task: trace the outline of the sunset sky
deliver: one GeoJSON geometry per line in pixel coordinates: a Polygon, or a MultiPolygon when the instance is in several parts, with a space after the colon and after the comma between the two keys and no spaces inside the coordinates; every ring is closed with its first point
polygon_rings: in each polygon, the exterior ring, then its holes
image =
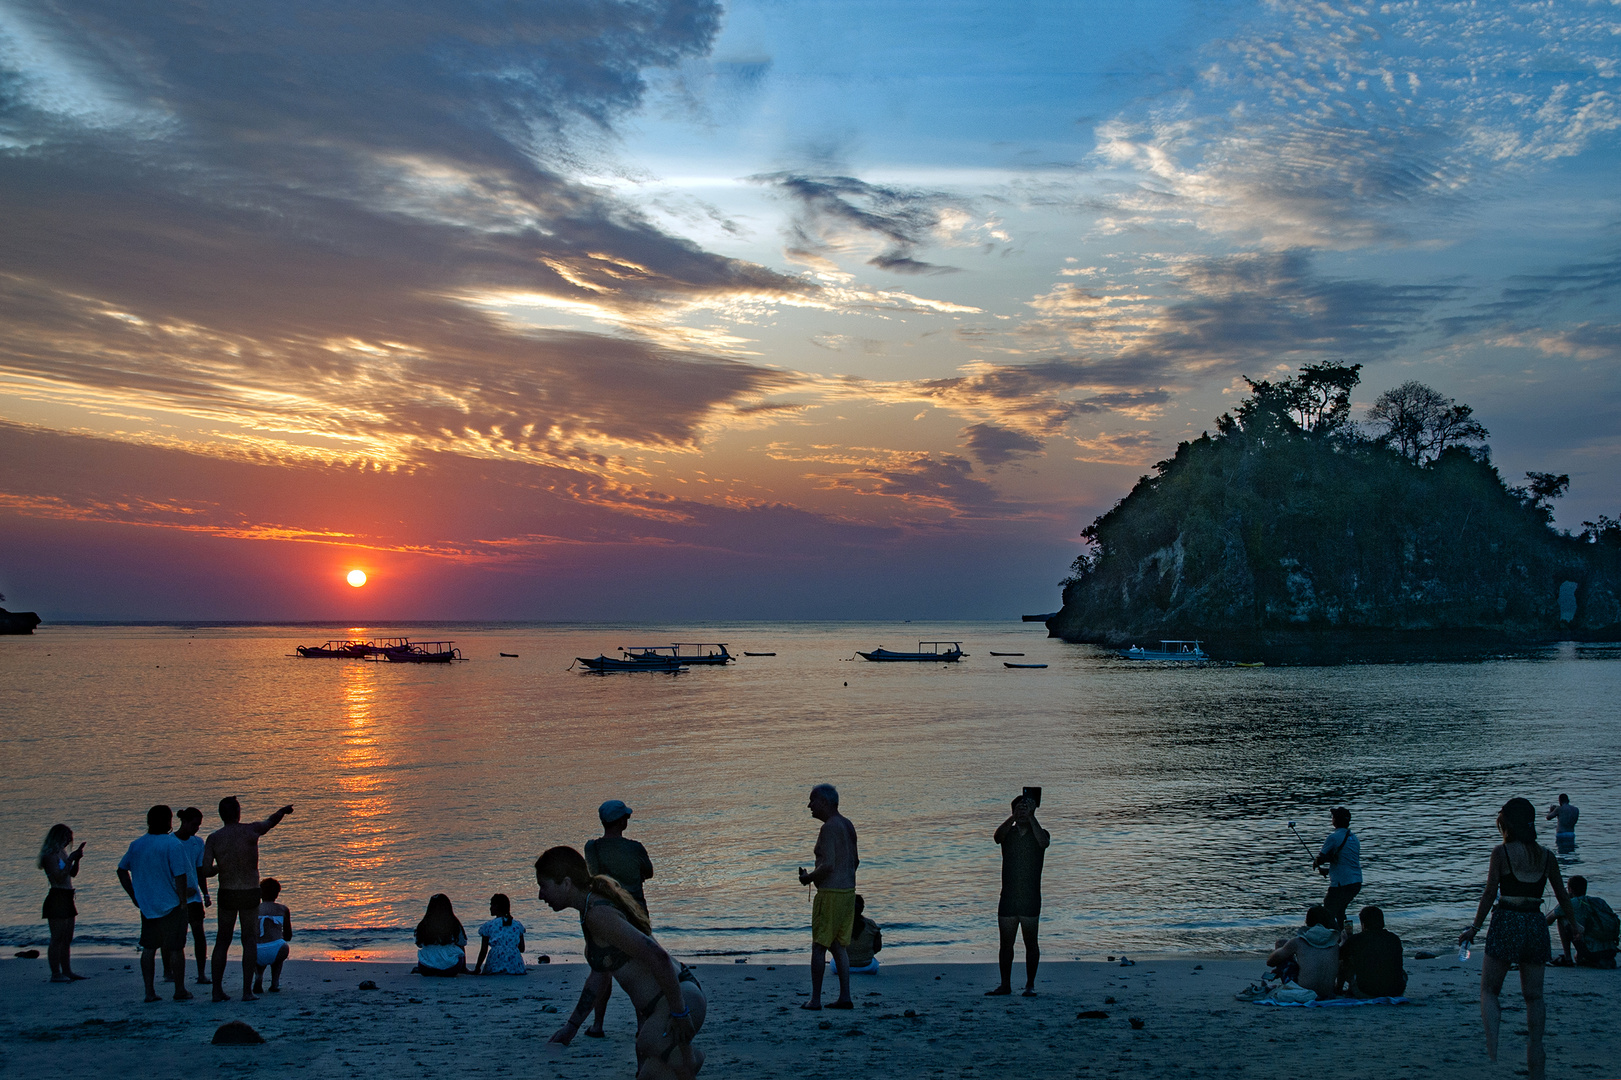
{"type": "Polygon", "coordinates": [[[10,607],[61,619],[664,619],[1005,617],[1053,608],[1080,529],[1258,379],[1324,359],[1365,364],[1358,414],[1385,388],[1416,378],[1475,408],[1505,477],[1537,469],[1571,474],[1558,525],[1621,513],[1621,10],[1606,0],[1477,3],[921,2],[894,0],[553,0],[549,2],[0,0],[0,587],[10,607]]]}

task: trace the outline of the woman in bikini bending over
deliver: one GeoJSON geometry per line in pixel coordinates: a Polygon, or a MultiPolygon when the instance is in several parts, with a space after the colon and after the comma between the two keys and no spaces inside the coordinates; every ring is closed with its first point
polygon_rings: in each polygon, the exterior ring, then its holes
{"type": "Polygon", "coordinates": [[[1527,799],[1514,798],[1502,806],[1496,824],[1505,841],[1491,851],[1487,882],[1472,925],[1460,934],[1459,944],[1471,944],[1491,911],[1482,964],[1481,1008],[1489,1060],[1497,1061],[1501,1010],[1499,995],[1511,965],[1517,963],[1526,1006],[1528,1074],[1531,1080],[1542,1080],[1545,1074],[1544,1033],[1547,1013],[1543,993],[1545,966],[1551,958],[1550,938],[1541,907],[1544,888],[1551,883],[1556,899],[1568,918],[1572,907],[1554,853],[1536,842],[1535,809],[1527,799]]]}
{"type": "MultiPolygon", "coordinates": [[[[636,1043],[638,1080],[695,1077],[706,1057],[690,1043],[703,1024],[708,1003],[694,973],[672,959],[651,935],[646,914],[629,893],[610,876],[590,875],[583,855],[569,847],[553,847],[534,863],[539,895],[555,912],[570,908],[579,911],[587,958],[593,971],[608,971],[634,1003],[639,1025],[636,1043]]],[[[589,979],[578,1004],[552,1041],[568,1044],[594,1006],[596,993],[589,979]]]]}

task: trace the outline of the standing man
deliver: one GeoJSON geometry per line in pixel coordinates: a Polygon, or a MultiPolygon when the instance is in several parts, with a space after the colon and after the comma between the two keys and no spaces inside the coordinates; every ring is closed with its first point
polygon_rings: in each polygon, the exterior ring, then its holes
{"type": "Polygon", "coordinates": [[[998,908],[1000,985],[987,993],[986,997],[1011,995],[1011,978],[1016,932],[1022,931],[1026,955],[1026,985],[1022,996],[1037,996],[1034,988],[1039,958],[1037,939],[1041,899],[1040,882],[1046,850],[1050,844],[1050,834],[1040,826],[1035,817],[1036,800],[1027,793],[1012,801],[1010,816],[995,831],[994,840],[1002,849],[1002,889],[998,908]]]}
{"type": "Polygon", "coordinates": [[[224,826],[207,837],[201,876],[220,876],[216,899],[218,926],[212,961],[213,1002],[230,1000],[223,987],[228,950],[234,925],[240,917],[244,980],[242,1001],[258,1000],[252,991],[252,980],[256,972],[257,918],[261,897],[258,869],[258,840],[294,810],[292,805],[284,806],[264,821],[247,824],[241,822],[241,807],[236,797],[230,796],[219,802],[218,811],[224,826]]]}
{"type": "MultiPolygon", "coordinates": [[[[203,865],[205,841],[198,835],[203,817],[199,808],[192,806],[179,811],[180,826],[175,834],[187,856],[195,877],[188,896],[187,917],[194,948],[197,971],[197,985],[210,985],[207,969],[208,954],[205,921],[205,909],[212,903],[206,878],[198,872],[203,865]]],[[[179,980],[184,980],[184,964],[172,975],[179,980]]]]}
{"type": "MultiPolygon", "coordinates": [[[[621,800],[609,800],[599,807],[599,819],[603,828],[603,836],[585,843],[584,854],[590,875],[605,874],[614,879],[632,895],[645,913],[647,908],[642,884],[655,875],[645,846],[623,836],[633,811],[621,800]]],[[[613,984],[612,973],[594,968],[587,982],[596,992],[594,1024],[583,1033],[589,1037],[604,1038],[604,1017],[613,984]]]]}
{"type": "Polygon", "coordinates": [[[814,1011],[822,1009],[821,994],[827,950],[831,949],[840,983],[840,997],[827,1007],[833,1009],[854,1009],[850,992],[848,947],[854,922],[856,873],[859,862],[856,831],[852,823],[839,813],[839,794],[832,784],[822,783],[812,789],[808,805],[813,817],[823,822],[814,850],[815,865],[811,872],[799,867],[800,884],[817,886],[811,915],[813,942],[811,968],[812,991],[810,1000],[800,1007],[814,1011]]]}
{"type": "Polygon", "coordinates": [[[168,805],[151,806],[147,814],[147,833],[134,841],[116,867],[119,882],[141,913],[141,969],[148,1003],[161,1000],[155,990],[155,951],[162,951],[165,967],[179,972],[173,996],[178,1001],[194,997],[184,987],[184,944],[187,896],[196,874],[177,838],[170,833],[174,817],[168,805]]]}
{"type": "Polygon", "coordinates": [[[1328,888],[1323,905],[1331,921],[1329,925],[1337,932],[1344,926],[1347,907],[1361,890],[1363,881],[1360,866],[1360,841],[1350,829],[1351,812],[1343,806],[1330,811],[1334,830],[1326,837],[1319,854],[1313,859],[1313,866],[1328,877],[1328,888]]]}
{"type": "Polygon", "coordinates": [[[1561,793],[1558,798],[1558,803],[1550,807],[1545,816],[1545,820],[1556,820],[1555,830],[1556,850],[1560,853],[1569,853],[1575,850],[1575,835],[1574,830],[1579,817],[1579,809],[1570,802],[1568,794],[1561,793]]]}

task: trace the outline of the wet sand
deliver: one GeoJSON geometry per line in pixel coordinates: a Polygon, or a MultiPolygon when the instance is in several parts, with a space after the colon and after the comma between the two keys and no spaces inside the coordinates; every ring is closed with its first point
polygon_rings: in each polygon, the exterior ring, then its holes
{"type": "MultiPolygon", "coordinates": [[[[1260,961],[1160,955],[1131,967],[1079,961],[1043,964],[1036,999],[982,997],[995,980],[994,968],[979,964],[895,964],[854,981],[855,1011],[810,1013],[797,1008],[809,991],[805,964],[701,964],[696,968],[711,1002],[699,1044],[710,1055],[703,1075],[745,1077],[1176,1077],[1206,1075],[1291,1078],[1322,1074],[1341,1078],[1409,1076],[1479,1080],[1524,1072],[1523,1012],[1517,994],[1506,994],[1502,1063],[1487,1063],[1478,1018],[1478,962],[1461,969],[1454,957],[1409,962],[1411,1006],[1338,1009],[1271,1008],[1236,1002],[1231,995],[1260,973],[1260,961]],[[1076,1019],[1080,1010],[1105,1010],[1107,1019],[1076,1019]]],[[[210,1003],[204,986],[193,1002],[143,1004],[138,963],[84,956],[77,967],[94,978],[74,985],[50,985],[44,960],[0,960],[0,1075],[23,1077],[107,1073],[144,1077],[223,1076],[419,1076],[624,1077],[634,1075],[633,1017],[626,998],[616,989],[603,1041],[578,1037],[571,1048],[550,1047],[546,1041],[575,1002],[586,971],[579,963],[535,966],[526,977],[423,979],[400,964],[290,961],[279,993],[253,1002],[210,1003]],[[211,1046],[215,1027],[232,1018],[248,1021],[268,1040],[263,1046],[211,1046]],[[357,989],[369,978],[379,989],[357,989]]],[[[1613,1022],[1621,972],[1549,969],[1548,1076],[1621,1076],[1621,1038],[1613,1022]]],[[[233,965],[226,986],[239,987],[233,965]]]]}

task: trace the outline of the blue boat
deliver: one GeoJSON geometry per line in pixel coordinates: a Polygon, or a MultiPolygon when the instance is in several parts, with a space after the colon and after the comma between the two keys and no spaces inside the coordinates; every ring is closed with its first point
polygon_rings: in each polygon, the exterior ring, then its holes
{"type": "Polygon", "coordinates": [[[1205,662],[1210,658],[1200,647],[1201,642],[1197,640],[1160,640],[1158,649],[1148,649],[1134,645],[1118,654],[1122,659],[1133,660],[1189,662],[1205,662]]]}

